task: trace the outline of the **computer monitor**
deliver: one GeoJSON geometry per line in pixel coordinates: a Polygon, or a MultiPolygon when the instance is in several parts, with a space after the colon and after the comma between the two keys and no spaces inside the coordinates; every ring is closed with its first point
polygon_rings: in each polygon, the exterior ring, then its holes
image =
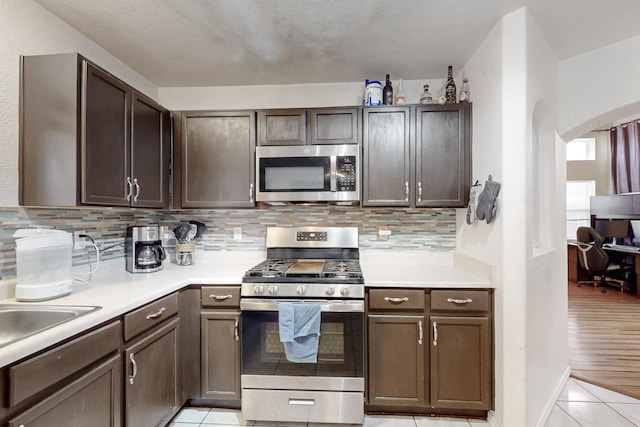
{"type": "Polygon", "coordinates": [[[630,220],[630,224],[632,229],[633,237],[632,241],[635,243],[640,243],[640,220],[630,220]]]}
{"type": "Polygon", "coordinates": [[[629,220],[623,219],[614,219],[606,221],[604,228],[604,238],[611,238],[613,244],[624,244],[623,239],[627,239],[630,235],[629,228],[629,220]]]}

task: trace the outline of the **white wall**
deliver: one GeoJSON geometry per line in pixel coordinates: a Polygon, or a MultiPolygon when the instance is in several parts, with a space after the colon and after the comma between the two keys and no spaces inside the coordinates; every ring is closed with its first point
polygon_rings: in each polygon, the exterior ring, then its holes
{"type": "Polygon", "coordinates": [[[559,68],[559,133],[567,141],[583,135],[591,130],[625,117],[640,115],[640,55],[636,54],[640,51],[640,37],[636,37],[561,61],[559,68]]]}
{"type": "Polygon", "coordinates": [[[463,210],[458,211],[458,251],[497,265],[497,286],[495,294],[496,408],[491,416],[495,424],[502,426],[534,426],[543,422],[567,374],[566,271],[566,243],[558,231],[564,226],[564,216],[556,213],[564,211],[564,142],[556,138],[556,114],[557,64],[549,47],[526,9],[521,9],[504,17],[463,68],[473,88],[473,179],[484,183],[488,174],[502,184],[498,202],[498,214],[494,223],[479,222],[468,226],[464,221],[463,210]],[[534,169],[535,155],[540,156],[541,173],[534,169]]]}
{"type": "Polygon", "coordinates": [[[20,55],[30,55],[78,52],[151,97],[157,100],[157,87],[145,78],[107,52],[32,0],[1,0],[0,5],[0,86],[0,146],[0,183],[0,206],[18,206],[18,198],[19,83],[20,55]]]}
{"type": "MultiPolygon", "coordinates": [[[[466,224],[466,209],[457,210],[457,251],[496,266],[495,313],[494,323],[495,333],[495,397],[496,407],[493,416],[498,426],[517,425],[518,413],[525,411],[525,400],[523,387],[524,375],[513,370],[513,366],[522,365],[518,361],[520,350],[524,344],[524,324],[511,324],[509,329],[520,329],[508,333],[504,320],[510,316],[505,294],[503,271],[503,237],[505,206],[503,196],[499,195],[497,202],[497,215],[495,220],[489,224],[485,222],[477,222],[471,225],[466,224]],[[518,342],[513,342],[512,336],[514,332],[518,342]],[[512,408],[512,414],[505,413],[512,408]]],[[[502,123],[504,111],[503,106],[503,22],[500,21],[465,65],[464,74],[469,80],[471,99],[473,105],[472,124],[473,128],[472,143],[472,182],[478,181],[483,184],[490,173],[497,182],[503,182],[503,134],[502,123]]]]}
{"type": "Polygon", "coordinates": [[[526,21],[527,50],[527,81],[526,104],[527,127],[525,143],[529,159],[525,162],[532,167],[527,175],[527,220],[525,225],[527,250],[526,311],[527,332],[526,363],[527,389],[527,426],[542,426],[569,374],[568,355],[568,306],[566,268],[565,209],[565,143],[557,137],[557,85],[558,65],[553,52],[531,16],[526,21]]]}
{"type": "MultiPolygon", "coordinates": [[[[326,84],[302,84],[280,85],[245,86],[207,87],[176,87],[159,89],[159,102],[168,109],[176,111],[181,110],[228,110],[251,109],[286,108],[304,108],[361,105],[364,86],[364,81],[326,84]]],[[[403,80],[403,87],[407,104],[418,103],[424,84],[429,84],[431,93],[435,95],[443,91],[445,80],[403,80]]],[[[394,94],[397,93],[397,80],[393,79],[394,94]]]]}

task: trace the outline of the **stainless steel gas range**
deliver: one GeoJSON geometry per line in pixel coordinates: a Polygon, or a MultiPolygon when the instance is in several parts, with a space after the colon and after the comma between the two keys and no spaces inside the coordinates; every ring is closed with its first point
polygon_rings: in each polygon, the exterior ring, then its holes
{"type": "Polygon", "coordinates": [[[339,423],[359,424],[363,422],[364,399],[364,281],[359,262],[358,231],[355,227],[272,227],[267,229],[267,259],[245,273],[241,290],[242,332],[241,336],[242,352],[242,414],[245,419],[260,421],[339,423]],[[285,306],[297,308],[311,307],[319,318],[319,329],[313,362],[292,362],[281,341],[282,311],[285,306]]]}

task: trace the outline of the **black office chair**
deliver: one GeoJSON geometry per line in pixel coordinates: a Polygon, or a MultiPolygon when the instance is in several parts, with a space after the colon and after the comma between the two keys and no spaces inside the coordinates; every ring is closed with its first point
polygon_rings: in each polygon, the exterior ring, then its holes
{"type": "Polygon", "coordinates": [[[604,240],[602,236],[592,227],[579,227],[577,231],[578,260],[582,268],[588,271],[594,278],[594,280],[580,281],[576,284],[579,288],[583,283],[589,283],[600,286],[602,294],[606,292],[606,286],[610,286],[618,288],[621,290],[631,290],[620,282],[607,279],[617,279],[621,281],[628,281],[633,273],[632,266],[611,263],[608,254],[602,247],[604,240]],[[595,280],[596,275],[599,279],[595,280]]]}

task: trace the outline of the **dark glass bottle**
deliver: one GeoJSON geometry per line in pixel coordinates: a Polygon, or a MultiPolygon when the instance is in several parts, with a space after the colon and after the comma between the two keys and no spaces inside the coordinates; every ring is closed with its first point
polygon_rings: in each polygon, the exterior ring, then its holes
{"type": "Polygon", "coordinates": [[[389,74],[386,74],[386,83],[383,89],[383,104],[386,105],[392,105],[393,103],[393,87],[392,87],[389,74]]]}
{"type": "Polygon", "coordinates": [[[446,87],[445,91],[446,99],[446,104],[452,104],[456,103],[457,98],[455,81],[454,81],[452,72],[452,68],[451,64],[448,68],[448,74],[446,87]]]}

